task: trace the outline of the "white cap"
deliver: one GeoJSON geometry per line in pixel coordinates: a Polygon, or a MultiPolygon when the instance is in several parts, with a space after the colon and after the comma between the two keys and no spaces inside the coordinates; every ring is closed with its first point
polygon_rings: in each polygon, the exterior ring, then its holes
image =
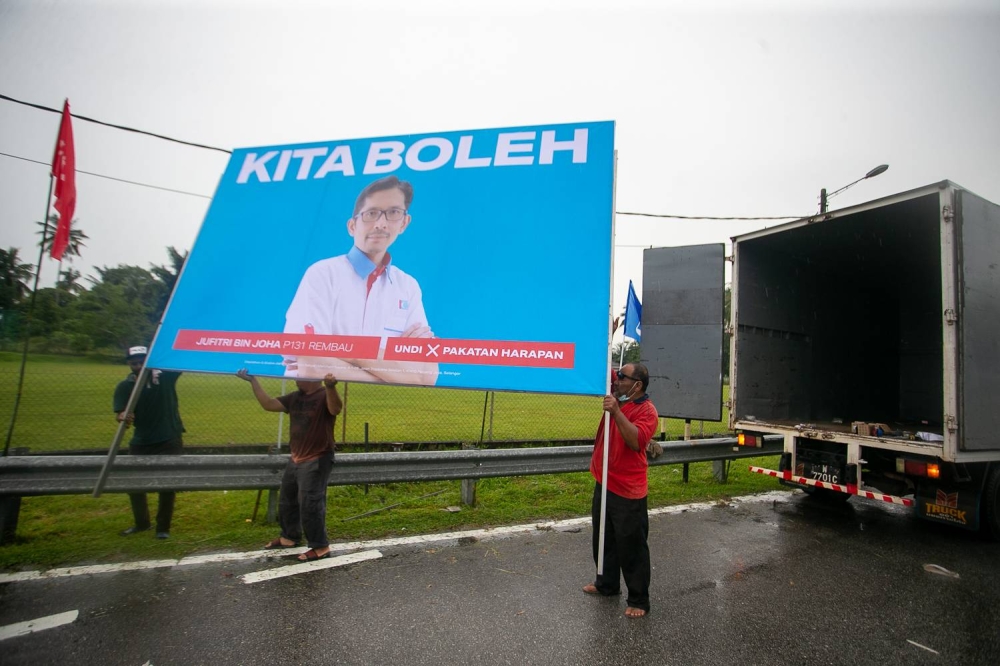
{"type": "Polygon", "coordinates": [[[130,359],[136,356],[145,356],[149,353],[147,347],[143,346],[135,346],[129,348],[127,354],[127,359],[130,359]]]}

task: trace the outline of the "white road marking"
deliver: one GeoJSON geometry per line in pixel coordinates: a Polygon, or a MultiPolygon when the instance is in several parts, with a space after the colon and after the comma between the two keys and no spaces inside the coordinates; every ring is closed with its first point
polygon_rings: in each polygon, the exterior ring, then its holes
{"type": "Polygon", "coordinates": [[[241,552],[223,553],[185,557],[178,562],[179,566],[235,561],[239,561],[249,559],[259,559],[283,557],[300,554],[309,549],[306,547],[299,547],[297,548],[281,549],[241,552]]]}
{"type": "MultiPolygon", "coordinates": [[[[115,564],[82,566],[53,569],[46,571],[27,571],[0,575],[0,583],[32,581],[66,576],[98,574],[125,571],[282,557],[306,552],[306,547],[287,549],[261,550],[203,555],[186,557],[180,560],[154,560],[115,564]]],[[[569,519],[464,531],[400,537],[371,541],[360,541],[331,544],[331,552],[339,553],[422,544],[444,544],[466,540],[485,541],[543,530],[559,531],[571,528],[589,525],[592,521],[590,516],[569,519]]],[[[721,506],[718,500],[657,508],[649,511],[649,516],[668,515],[709,510],[721,506]]],[[[783,490],[732,498],[725,503],[731,505],[789,501],[793,494],[783,490]]]]}
{"type": "Polygon", "coordinates": [[[52,569],[42,574],[41,578],[50,578],[107,573],[125,571],[161,568],[176,566],[179,561],[171,559],[172,560],[154,560],[102,565],[92,565],[52,569]]]}
{"type": "Polygon", "coordinates": [[[283,567],[244,574],[240,577],[243,582],[249,584],[305,573],[322,569],[332,568],[363,561],[381,558],[383,554],[376,550],[371,550],[309,562],[303,562],[283,567]]]}
{"type": "Polygon", "coordinates": [[[907,642],[915,646],[935,654],[940,654],[939,652],[933,649],[923,645],[911,640],[907,639],[907,642]]]}
{"type": "Polygon", "coordinates": [[[73,610],[36,619],[12,624],[0,627],[0,641],[15,637],[21,636],[71,623],[77,619],[79,612],[78,610],[73,610]]]}
{"type": "Polygon", "coordinates": [[[17,582],[40,579],[42,572],[38,571],[23,571],[25,572],[20,572],[8,574],[0,574],[0,583],[17,582]]]}

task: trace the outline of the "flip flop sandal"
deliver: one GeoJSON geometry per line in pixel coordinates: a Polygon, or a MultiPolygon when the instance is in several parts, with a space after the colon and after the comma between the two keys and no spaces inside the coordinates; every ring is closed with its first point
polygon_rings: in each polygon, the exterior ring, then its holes
{"type": "Polygon", "coordinates": [[[285,549],[294,548],[300,546],[299,542],[296,542],[291,545],[286,545],[281,542],[280,538],[276,538],[267,544],[263,547],[264,550],[285,549]]]}
{"type": "Polygon", "coordinates": [[[331,550],[322,555],[318,555],[314,549],[309,549],[301,556],[298,557],[299,561],[310,562],[330,558],[331,550]]]}

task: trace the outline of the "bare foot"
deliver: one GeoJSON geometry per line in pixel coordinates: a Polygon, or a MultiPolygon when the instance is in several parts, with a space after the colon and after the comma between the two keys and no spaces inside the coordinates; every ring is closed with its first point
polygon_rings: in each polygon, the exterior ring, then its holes
{"type": "Polygon", "coordinates": [[[609,593],[605,593],[601,591],[597,588],[595,583],[589,583],[582,588],[582,591],[587,594],[593,595],[604,596],[617,596],[621,593],[620,591],[609,593]]]}
{"type": "Polygon", "coordinates": [[[279,537],[266,544],[263,548],[266,550],[292,548],[298,545],[298,543],[284,537],[279,537]]]}
{"type": "Polygon", "coordinates": [[[646,615],[646,611],[643,609],[631,607],[627,607],[624,613],[626,617],[632,619],[644,617],[646,615]]]}

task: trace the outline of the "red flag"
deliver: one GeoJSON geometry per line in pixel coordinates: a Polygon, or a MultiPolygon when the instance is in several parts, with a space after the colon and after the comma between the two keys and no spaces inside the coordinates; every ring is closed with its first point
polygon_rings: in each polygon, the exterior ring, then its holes
{"type": "Polygon", "coordinates": [[[58,138],[52,164],[52,175],[55,179],[54,191],[56,200],[55,208],[60,214],[51,249],[51,257],[60,261],[69,244],[71,223],[76,203],[75,170],[75,155],[69,102],[67,98],[64,104],[58,138]]]}

